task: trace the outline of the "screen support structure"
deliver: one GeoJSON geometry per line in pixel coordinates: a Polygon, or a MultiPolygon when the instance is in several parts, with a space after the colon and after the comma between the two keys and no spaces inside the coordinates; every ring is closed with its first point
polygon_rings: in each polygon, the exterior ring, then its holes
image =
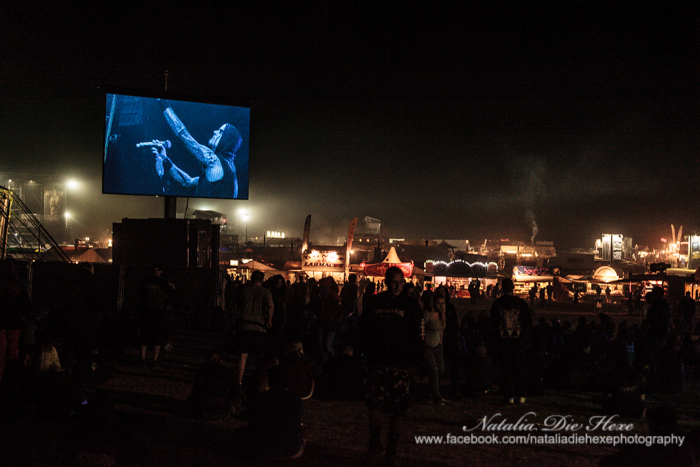
{"type": "Polygon", "coordinates": [[[164,219],[175,219],[176,215],[177,197],[171,196],[164,196],[164,219]]]}
{"type": "MultiPolygon", "coordinates": [[[[164,219],[175,219],[176,217],[177,197],[171,196],[164,196],[164,219]]],[[[164,82],[164,91],[167,92],[168,90],[168,78],[169,72],[165,69],[164,74],[165,81],[164,82]]]]}

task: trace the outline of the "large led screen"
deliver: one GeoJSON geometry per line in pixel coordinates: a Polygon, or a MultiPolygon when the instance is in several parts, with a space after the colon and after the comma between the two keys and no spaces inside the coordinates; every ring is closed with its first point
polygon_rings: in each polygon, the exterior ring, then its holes
{"type": "Polygon", "coordinates": [[[116,94],[106,94],[106,101],[103,194],[149,195],[235,199],[248,199],[249,187],[249,146],[250,108],[150,97],[144,97],[116,94]]]}

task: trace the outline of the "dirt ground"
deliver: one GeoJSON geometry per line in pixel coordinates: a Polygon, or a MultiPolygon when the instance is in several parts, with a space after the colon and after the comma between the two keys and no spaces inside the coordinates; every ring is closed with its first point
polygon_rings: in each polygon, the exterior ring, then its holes
{"type": "MultiPolygon", "coordinates": [[[[239,418],[210,422],[191,419],[186,415],[185,402],[191,390],[194,373],[210,350],[223,346],[222,335],[215,332],[193,331],[184,325],[173,328],[172,350],[163,354],[160,368],[140,367],[137,348],[128,348],[111,379],[97,389],[94,400],[107,399],[114,405],[114,410],[83,420],[75,420],[68,423],[16,423],[0,427],[1,440],[0,465],[10,466],[99,465],[99,460],[114,459],[117,466],[149,466],[322,465],[345,466],[364,465],[363,458],[367,443],[366,410],[363,402],[331,402],[312,399],[304,402],[304,426],[307,442],[303,458],[281,462],[263,462],[245,456],[241,429],[247,424],[239,418]]],[[[530,411],[529,419],[541,425],[547,415],[558,414],[584,424],[593,416],[601,414],[593,393],[563,390],[547,390],[543,396],[530,398],[525,405],[503,405],[498,393],[450,401],[445,406],[437,406],[418,401],[410,408],[405,421],[400,446],[402,465],[415,466],[471,465],[475,467],[499,465],[548,467],[565,465],[596,466],[601,457],[620,450],[616,447],[585,444],[540,444],[528,443],[519,445],[463,444],[459,445],[417,444],[415,436],[464,435],[463,427],[474,427],[485,417],[499,416],[514,421],[530,411]]],[[[698,377],[689,370],[683,394],[649,395],[648,407],[670,402],[677,410],[681,427],[686,430],[700,426],[700,403],[698,377]]],[[[562,306],[559,310],[537,311],[536,316],[556,316],[575,322],[583,310],[571,311],[562,306]]],[[[646,421],[642,419],[624,421],[633,425],[632,433],[647,434],[646,421]]],[[[487,304],[458,303],[460,313],[487,308],[487,304]]],[[[640,318],[614,315],[615,320],[640,318]]],[[[489,434],[478,429],[475,433],[481,435],[489,434]]],[[[586,312],[592,318],[596,315],[591,311],[586,312]]]]}

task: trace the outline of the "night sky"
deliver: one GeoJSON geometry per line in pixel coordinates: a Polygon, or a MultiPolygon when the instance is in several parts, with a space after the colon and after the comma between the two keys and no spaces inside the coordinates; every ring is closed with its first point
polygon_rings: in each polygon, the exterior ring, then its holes
{"type": "MultiPolygon", "coordinates": [[[[305,215],[312,214],[311,241],[322,242],[345,236],[350,218],[370,216],[382,220],[382,233],[391,237],[469,239],[473,245],[489,238],[531,241],[533,221],[539,227],[536,239],[554,241],[558,248],[591,246],[602,233],[620,233],[655,248],[670,234],[670,224],[683,225],[685,234],[700,230],[698,168],[698,79],[700,75],[700,7],[695,1],[673,6],[581,1],[536,2],[515,7],[509,3],[416,1],[394,2],[295,1],[201,2],[80,2],[75,7],[22,1],[0,7],[0,172],[16,172],[71,177],[83,180],[83,191],[69,200],[76,234],[98,235],[123,218],[163,216],[163,199],[101,194],[105,93],[114,88],[162,94],[165,70],[169,70],[168,91],[205,100],[251,107],[250,194],[249,201],[189,200],[188,209],[212,209],[229,214],[232,226],[239,208],[250,211],[249,237],[270,229],[301,237],[305,215]]],[[[178,211],[184,211],[187,199],[179,198],[178,211]]]]}

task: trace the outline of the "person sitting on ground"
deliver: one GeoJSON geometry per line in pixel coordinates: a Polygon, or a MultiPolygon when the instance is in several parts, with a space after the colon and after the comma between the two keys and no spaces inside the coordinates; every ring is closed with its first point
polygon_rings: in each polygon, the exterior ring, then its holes
{"type": "Polygon", "coordinates": [[[601,386],[602,394],[601,401],[603,412],[609,415],[618,415],[622,417],[637,418],[641,417],[645,409],[645,396],[644,379],[641,373],[634,369],[627,359],[624,349],[616,350],[611,356],[613,363],[608,372],[601,379],[601,386]]]}
{"type": "Polygon", "coordinates": [[[222,356],[220,352],[215,351],[210,354],[207,360],[196,373],[191,393],[188,399],[188,403],[195,417],[211,420],[218,419],[225,419],[240,411],[240,407],[236,405],[239,395],[239,386],[235,384],[236,372],[230,361],[222,356]]]}
{"type": "Polygon", "coordinates": [[[354,356],[354,348],[350,345],[346,345],[342,353],[331,359],[324,365],[320,376],[318,398],[324,400],[338,400],[343,401],[360,400],[364,400],[365,394],[365,385],[367,373],[359,358],[354,356]]]}
{"type": "Polygon", "coordinates": [[[244,389],[244,393],[251,395],[260,393],[270,389],[269,382],[269,377],[270,371],[278,365],[279,365],[279,361],[275,355],[271,353],[266,353],[261,358],[259,363],[248,384],[244,389]]]}
{"type": "Polygon", "coordinates": [[[68,420],[74,411],[82,402],[79,388],[71,381],[69,376],[63,371],[56,348],[49,343],[41,347],[34,360],[35,364],[32,389],[33,415],[36,420],[68,420]]]}
{"type": "Polygon", "coordinates": [[[269,375],[269,383],[270,389],[254,395],[249,399],[248,410],[250,445],[254,457],[282,459],[298,458],[302,456],[304,448],[304,441],[302,423],[303,407],[301,399],[292,394],[289,390],[289,369],[279,364],[271,369],[269,375]]]}
{"type": "Polygon", "coordinates": [[[304,400],[309,399],[313,394],[315,387],[314,366],[310,359],[305,355],[302,343],[299,339],[293,339],[287,343],[285,353],[280,359],[280,365],[285,373],[287,380],[287,390],[294,396],[304,400]]]}
{"type": "Polygon", "coordinates": [[[468,394],[479,395],[489,392],[492,388],[492,370],[491,357],[488,353],[484,340],[481,336],[474,337],[474,345],[472,349],[467,352],[464,368],[466,379],[466,386],[468,394]]]}

